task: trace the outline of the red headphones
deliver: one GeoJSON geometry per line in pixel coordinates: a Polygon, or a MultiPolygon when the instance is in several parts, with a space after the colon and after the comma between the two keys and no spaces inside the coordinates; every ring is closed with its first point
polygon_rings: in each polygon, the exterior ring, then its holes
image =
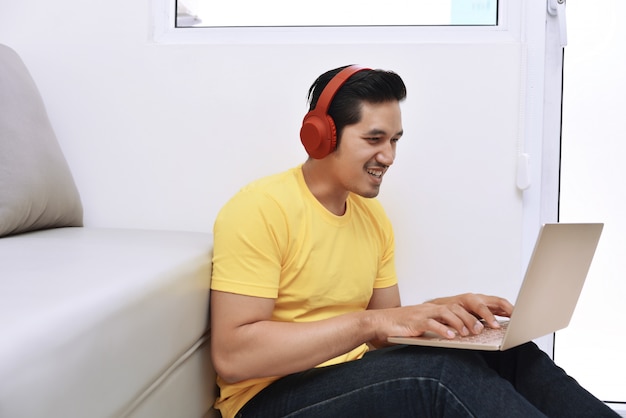
{"type": "Polygon", "coordinates": [[[336,93],[351,76],[360,71],[366,70],[369,68],[353,65],[345,68],[332,78],[321,93],[314,109],[310,111],[305,115],[300,132],[301,141],[305,148],[309,156],[315,159],[321,159],[325,157],[335,149],[337,141],[337,135],[334,120],[327,113],[329,107],[336,93]]]}

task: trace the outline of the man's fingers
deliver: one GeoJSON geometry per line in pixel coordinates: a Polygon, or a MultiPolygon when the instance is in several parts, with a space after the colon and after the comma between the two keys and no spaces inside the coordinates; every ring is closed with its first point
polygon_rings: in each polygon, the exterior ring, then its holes
{"type": "Polygon", "coordinates": [[[429,324],[435,328],[430,330],[448,338],[453,338],[457,335],[466,336],[472,333],[477,333],[475,328],[477,321],[475,317],[470,314],[461,306],[455,304],[448,306],[439,306],[437,315],[431,319],[439,324],[429,324]]]}
{"type": "Polygon", "coordinates": [[[494,328],[500,328],[500,325],[492,311],[486,304],[481,303],[476,309],[475,312],[489,327],[494,328]]]}

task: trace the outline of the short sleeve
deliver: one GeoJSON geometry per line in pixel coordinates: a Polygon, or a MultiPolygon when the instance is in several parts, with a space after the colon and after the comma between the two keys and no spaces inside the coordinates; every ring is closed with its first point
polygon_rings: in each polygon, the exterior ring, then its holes
{"type": "Polygon", "coordinates": [[[260,192],[253,191],[241,191],[225,205],[217,216],[214,226],[214,241],[213,268],[211,288],[216,290],[259,297],[277,298],[280,279],[283,246],[280,240],[288,235],[286,223],[279,205],[270,197],[260,192]]]}

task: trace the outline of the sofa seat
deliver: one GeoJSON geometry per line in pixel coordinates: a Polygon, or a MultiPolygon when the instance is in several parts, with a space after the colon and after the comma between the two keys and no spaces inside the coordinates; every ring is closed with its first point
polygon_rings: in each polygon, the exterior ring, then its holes
{"type": "Polygon", "coordinates": [[[212,238],[208,233],[67,227],[27,233],[0,238],[0,416],[16,418],[25,417],[194,417],[210,416],[215,395],[215,376],[210,363],[207,337],[212,238]]]}

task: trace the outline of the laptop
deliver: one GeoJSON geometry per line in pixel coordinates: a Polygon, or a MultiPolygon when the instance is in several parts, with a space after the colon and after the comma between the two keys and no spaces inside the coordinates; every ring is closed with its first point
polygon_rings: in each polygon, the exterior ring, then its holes
{"type": "Polygon", "coordinates": [[[567,327],[571,319],[594,255],[603,227],[603,223],[553,223],[542,225],[533,252],[510,319],[501,321],[502,328],[498,329],[485,328],[480,335],[458,336],[453,339],[447,339],[429,332],[417,337],[388,337],[390,343],[479,350],[502,351],[517,346],[567,327]]]}

